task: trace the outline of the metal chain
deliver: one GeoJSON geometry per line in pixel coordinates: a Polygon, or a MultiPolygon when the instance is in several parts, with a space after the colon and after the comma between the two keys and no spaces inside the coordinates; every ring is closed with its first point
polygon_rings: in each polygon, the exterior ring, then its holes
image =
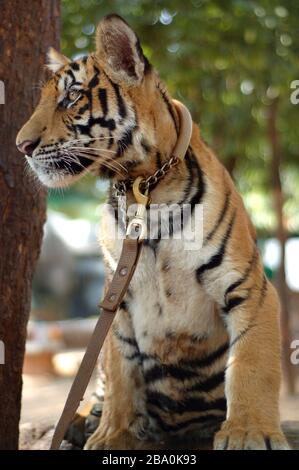
{"type": "Polygon", "coordinates": [[[114,184],[113,183],[113,188],[115,192],[116,197],[123,196],[125,196],[127,189],[127,185],[125,181],[121,181],[114,184]]]}
{"type": "Polygon", "coordinates": [[[142,182],[142,186],[146,189],[155,184],[160,180],[166,176],[170,169],[177,165],[179,161],[178,157],[174,156],[172,156],[168,161],[164,163],[162,167],[158,169],[155,173],[147,178],[142,182]]]}
{"type": "MultiPolygon", "coordinates": [[[[167,173],[175,166],[179,163],[180,159],[176,156],[172,156],[168,161],[163,164],[161,168],[160,168],[152,175],[142,181],[141,185],[144,190],[148,189],[159,181],[166,176],[167,173]]],[[[120,196],[125,194],[127,190],[131,187],[134,180],[128,180],[126,181],[121,181],[114,184],[113,187],[116,193],[116,196],[120,196]]]]}

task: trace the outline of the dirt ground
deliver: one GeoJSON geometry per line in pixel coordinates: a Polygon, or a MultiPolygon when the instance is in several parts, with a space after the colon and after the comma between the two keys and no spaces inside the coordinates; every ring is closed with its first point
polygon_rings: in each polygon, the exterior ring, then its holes
{"type": "MultiPolygon", "coordinates": [[[[21,419],[21,423],[33,422],[35,423],[46,418],[50,417],[53,423],[58,419],[61,412],[68,392],[72,382],[72,378],[59,378],[48,375],[42,375],[38,376],[30,375],[24,375],[23,399],[21,419]]],[[[299,421],[299,382],[297,385],[298,394],[293,397],[288,397],[282,393],[281,397],[281,421],[299,421]]],[[[88,400],[95,388],[95,377],[93,377],[85,394],[85,400],[82,405],[88,400]]]]}
{"type": "MultiPolygon", "coordinates": [[[[59,378],[48,375],[41,376],[25,375],[24,380],[22,413],[21,418],[20,449],[27,450],[48,450],[50,445],[54,429],[54,425],[61,413],[67,394],[72,382],[72,378],[59,378]]],[[[290,445],[294,449],[299,449],[299,394],[293,397],[288,397],[282,394],[281,399],[281,419],[283,422],[283,428],[290,445]]],[[[83,407],[95,388],[96,379],[94,374],[81,406],[83,407]]],[[[65,441],[63,441],[61,450],[71,450],[78,449],[65,441]]]]}
{"type": "MultiPolygon", "coordinates": [[[[29,422],[38,422],[50,416],[53,423],[57,421],[60,415],[73,380],[72,378],[66,378],[54,377],[50,375],[39,376],[31,375],[23,375],[23,393],[21,417],[21,424],[29,422]]],[[[83,407],[95,389],[95,377],[92,377],[92,379],[85,394],[85,398],[81,406],[83,407]]]]}

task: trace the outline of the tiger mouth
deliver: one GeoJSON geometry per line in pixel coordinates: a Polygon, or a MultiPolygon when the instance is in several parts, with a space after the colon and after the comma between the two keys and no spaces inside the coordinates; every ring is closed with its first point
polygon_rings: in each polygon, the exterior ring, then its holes
{"type": "Polygon", "coordinates": [[[54,162],[57,170],[65,170],[69,171],[74,174],[77,174],[81,172],[85,169],[89,167],[93,162],[92,160],[86,157],[80,156],[76,157],[78,161],[70,160],[71,161],[66,160],[62,157],[56,162],[54,162]]]}
{"type": "Polygon", "coordinates": [[[80,173],[89,167],[94,161],[87,157],[76,155],[76,159],[70,159],[66,157],[61,156],[57,157],[52,157],[51,160],[48,159],[44,161],[37,161],[33,159],[34,166],[36,166],[40,169],[48,171],[57,172],[61,171],[75,175],[80,173]]]}

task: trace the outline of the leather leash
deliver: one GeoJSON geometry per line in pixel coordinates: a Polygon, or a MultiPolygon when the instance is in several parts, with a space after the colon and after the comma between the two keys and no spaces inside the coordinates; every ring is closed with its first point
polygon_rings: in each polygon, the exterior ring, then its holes
{"type": "MultiPolygon", "coordinates": [[[[126,236],[123,242],[122,250],[118,264],[112,280],[106,293],[100,304],[102,311],[97,322],[76,376],[69,392],[63,411],[55,429],[50,448],[50,450],[58,450],[65,435],[70,422],[73,418],[81,400],[82,400],[104,342],[119,307],[125,295],[136,268],[142,248],[142,243],[146,235],[146,209],[149,202],[148,187],[144,194],[140,192],[140,187],[144,181],[142,177],[138,177],[133,184],[133,193],[137,202],[137,210],[135,215],[128,225],[126,236]]],[[[186,107],[180,102],[173,100],[175,106],[178,112],[180,119],[180,133],[174,150],[172,156],[182,160],[184,157],[190,142],[192,131],[192,119],[190,114],[186,107]]]]}
{"type": "Polygon", "coordinates": [[[126,238],[123,243],[122,251],[119,262],[112,281],[106,294],[100,305],[102,310],[80,366],[71,388],[61,416],[56,427],[52,440],[50,450],[58,450],[67,430],[68,425],[73,418],[76,411],[83,397],[95,366],[102,347],[118,308],[125,294],[136,267],[142,246],[137,239],[126,238]]]}

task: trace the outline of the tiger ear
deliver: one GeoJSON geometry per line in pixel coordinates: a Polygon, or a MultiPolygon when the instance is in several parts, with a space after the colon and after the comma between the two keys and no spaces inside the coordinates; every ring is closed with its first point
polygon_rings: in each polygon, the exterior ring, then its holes
{"type": "Polygon", "coordinates": [[[55,73],[70,62],[70,60],[65,56],[52,47],[50,47],[47,54],[48,61],[47,66],[53,73],[55,73]]]}
{"type": "Polygon", "coordinates": [[[140,84],[144,75],[145,65],[148,63],[144,56],[138,39],[134,32],[126,22],[119,16],[114,13],[103,18],[98,25],[96,33],[96,55],[101,65],[107,73],[116,83],[121,84],[125,83],[129,86],[135,86],[140,84]]]}

